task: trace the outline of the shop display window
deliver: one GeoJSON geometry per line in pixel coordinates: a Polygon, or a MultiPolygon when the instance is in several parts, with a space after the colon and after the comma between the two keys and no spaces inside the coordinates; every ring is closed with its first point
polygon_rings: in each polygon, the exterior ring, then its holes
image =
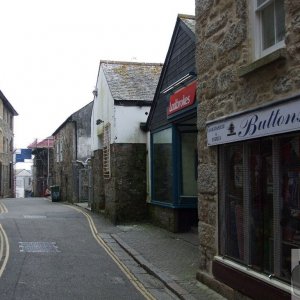
{"type": "Polygon", "coordinates": [[[197,178],[198,172],[197,168],[198,164],[197,147],[197,132],[181,132],[181,152],[182,184],[182,196],[191,197],[196,197],[197,193],[197,178]]]}
{"type": "Polygon", "coordinates": [[[250,235],[249,246],[250,244],[249,255],[250,265],[257,270],[269,273],[273,273],[273,245],[274,241],[273,236],[273,192],[272,141],[268,139],[268,140],[256,142],[251,142],[248,144],[249,150],[249,182],[250,186],[249,191],[249,212],[250,216],[249,225],[250,235]]]}
{"type": "Polygon", "coordinates": [[[220,183],[219,222],[219,239],[220,245],[219,250],[221,255],[242,264],[255,271],[276,277],[290,283],[291,275],[291,249],[300,249],[300,132],[292,134],[272,137],[220,146],[220,164],[219,179],[220,183]]]}
{"type": "Polygon", "coordinates": [[[152,194],[155,201],[171,203],[172,201],[172,190],[173,172],[172,161],[173,157],[172,144],[172,127],[153,134],[152,137],[152,168],[153,190],[152,194]]]}
{"type": "Polygon", "coordinates": [[[290,279],[291,261],[291,249],[300,249],[300,179],[300,135],[280,139],[280,175],[281,209],[281,213],[280,224],[282,229],[281,236],[282,237],[281,244],[281,276],[288,280],[290,279]]]}
{"type": "Polygon", "coordinates": [[[243,150],[242,145],[237,145],[239,146],[226,147],[226,168],[227,172],[226,177],[226,195],[225,202],[226,226],[226,238],[225,253],[229,256],[238,260],[243,260],[244,254],[244,239],[243,206],[243,150]]]}

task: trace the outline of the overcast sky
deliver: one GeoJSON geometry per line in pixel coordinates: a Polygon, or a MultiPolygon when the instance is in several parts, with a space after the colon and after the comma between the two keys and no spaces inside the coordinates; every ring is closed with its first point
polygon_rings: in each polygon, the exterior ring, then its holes
{"type": "Polygon", "coordinates": [[[15,119],[15,148],[26,148],[35,138],[42,139],[50,135],[74,112],[93,100],[92,92],[96,83],[99,61],[105,59],[114,60],[163,63],[165,58],[178,14],[189,14],[194,15],[194,0],[110,0],[106,1],[98,0],[2,0],[1,4],[0,33],[1,42],[0,53],[0,88],[4,94],[19,114],[15,119]]]}

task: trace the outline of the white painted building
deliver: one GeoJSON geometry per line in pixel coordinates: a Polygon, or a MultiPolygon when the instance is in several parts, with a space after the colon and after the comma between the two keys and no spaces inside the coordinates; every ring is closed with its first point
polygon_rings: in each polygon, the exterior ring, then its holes
{"type": "Polygon", "coordinates": [[[17,169],[16,171],[15,169],[15,173],[16,193],[16,198],[23,198],[27,196],[30,196],[32,189],[32,174],[31,170],[21,169],[17,169]]]}
{"type": "MultiPolygon", "coordinates": [[[[109,215],[114,215],[114,218],[119,218],[115,204],[120,200],[115,192],[121,188],[115,186],[115,181],[126,183],[128,178],[119,179],[126,173],[126,169],[130,164],[132,170],[136,156],[142,155],[146,166],[146,150],[147,134],[140,129],[141,123],[145,123],[150,109],[162,67],[162,64],[152,63],[122,62],[108,61],[100,61],[100,63],[94,95],[94,103],[91,120],[91,143],[92,156],[100,161],[102,166],[101,170],[94,175],[94,184],[96,192],[94,190],[94,200],[96,201],[98,194],[102,193],[103,206],[109,215]],[[123,174],[117,174],[120,170],[120,166],[124,170],[123,174]],[[142,150],[143,145],[145,150],[142,150]]],[[[126,191],[126,185],[122,190],[126,191]]],[[[143,201],[146,202],[146,195],[143,201]]]]}

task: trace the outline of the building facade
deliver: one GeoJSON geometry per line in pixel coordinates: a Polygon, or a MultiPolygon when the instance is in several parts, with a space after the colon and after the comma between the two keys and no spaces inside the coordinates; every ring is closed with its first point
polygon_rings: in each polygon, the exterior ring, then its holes
{"type": "Polygon", "coordinates": [[[90,122],[93,103],[91,102],[71,115],[68,119],[59,126],[53,134],[54,138],[53,176],[53,184],[60,186],[60,196],[61,200],[73,203],[88,201],[89,189],[89,174],[88,161],[90,157],[91,143],[91,135],[90,122]]]}
{"type": "Polygon", "coordinates": [[[13,179],[14,175],[13,168],[13,139],[14,135],[13,131],[14,125],[14,116],[18,115],[13,107],[1,91],[0,92],[0,197],[13,197],[14,189],[14,184],[13,179]]]}
{"type": "Polygon", "coordinates": [[[91,120],[92,136],[92,147],[93,157],[92,161],[93,171],[93,201],[92,208],[96,211],[103,210],[110,218],[115,223],[132,220],[140,220],[146,217],[146,133],[140,130],[140,122],[146,122],[162,66],[161,64],[130,62],[101,61],[99,69],[95,91],[94,106],[91,120]]]}
{"type": "Polygon", "coordinates": [[[148,132],[148,146],[147,150],[148,156],[148,206],[151,218],[154,223],[174,232],[181,231],[188,231],[193,226],[197,227],[198,218],[197,207],[197,167],[198,163],[197,146],[197,118],[195,56],[195,17],[186,15],[178,15],[176,23],[164,65],[156,91],[151,109],[145,128],[148,132]]]}
{"type": "Polygon", "coordinates": [[[31,170],[21,169],[16,169],[15,172],[15,181],[16,185],[15,192],[15,197],[18,198],[23,198],[32,196],[32,172],[31,170]]]}
{"type": "Polygon", "coordinates": [[[200,269],[197,275],[200,280],[232,299],[240,298],[244,295],[256,299],[290,299],[294,249],[299,249],[300,211],[300,76],[300,1],[278,0],[232,1],[196,0],[196,37],[197,49],[196,62],[198,77],[198,153],[199,157],[198,180],[199,231],[200,243],[200,269]]]}
{"type": "Polygon", "coordinates": [[[52,185],[53,181],[53,150],[54,140],[52,136],[51,136],[39,142],[36,140],[27,147],[32,150],[32,154],[34,155],[33,159],[32,174],[32,195],[36,197],[44,197],[46,188],[52,185]]]}

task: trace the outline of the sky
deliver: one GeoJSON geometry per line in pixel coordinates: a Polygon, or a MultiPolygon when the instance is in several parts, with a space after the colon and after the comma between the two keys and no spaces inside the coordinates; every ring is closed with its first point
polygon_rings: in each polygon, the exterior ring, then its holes
{"type": "Polygon", "coordinates": [[[96,84],[98,70],[100,60],[130,61],[163,63],[167,53],[178,13],[194,15],[195,7],[195,0],[107,0],[2,0],[0,7],[1,11],[0,26],[0,89],[19,114],[14,121],[14,148],[25,148],[36,139],[41,140],[49,136],[73,113],[93,100],[92,92],[96,84]]]}

